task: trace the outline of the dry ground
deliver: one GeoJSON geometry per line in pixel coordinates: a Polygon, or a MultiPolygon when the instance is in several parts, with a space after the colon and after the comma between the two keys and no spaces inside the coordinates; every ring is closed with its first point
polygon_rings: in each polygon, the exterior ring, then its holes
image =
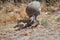
{"type": "Polygon", "coordinates": [[[23,20],[26,20],[28,17],[25,11],[25,8],[26,8],[26,4],[22,4],[19,7],[10,3],[6,3],[6,4],[0,6],[0,40],[60,40],[60,10],[58,10],[59,9],[59,7],[51,6],[48,8],[49,11],[47,11],[47,8],[46,5],[44,5],[44,3],[42,3],[43,5],[41,5],[42,11],[41,14],[37,18],[39,20],[40,25],[38,25],[37,27],[34,28],[30,28],[30,29],[29,28],[21,29],[20,31],[15,31],[16,28],[13,28],[17,24],[17,20],[23,19],[23,20]],[[43,5],[44,5],[44,6],[43,5]]]}

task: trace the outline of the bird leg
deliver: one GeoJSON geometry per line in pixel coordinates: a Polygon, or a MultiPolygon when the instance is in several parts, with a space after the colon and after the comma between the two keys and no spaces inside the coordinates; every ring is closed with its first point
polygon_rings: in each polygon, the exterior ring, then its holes
{"type": "Polygon", "coordinates": [[[29,27],[32,28],[37,26],[38,25],[38,21],[37,21],[35,16],[33,14],[33,16],[26,20],[20,20],[18,21],[16,26],[14,28],[18,27],[18,29],[16,30],[18,30],[29,27]]]}
{"type": "Polygon", "coordinates": [[[30,16],[29,20],[32,20],[27,23],[30,23],[31,27],[30,25],[30,28],[36,27],[39,23],[39,21],[37,20],[35,15],[31,15],[33,16],[30,16]]]}

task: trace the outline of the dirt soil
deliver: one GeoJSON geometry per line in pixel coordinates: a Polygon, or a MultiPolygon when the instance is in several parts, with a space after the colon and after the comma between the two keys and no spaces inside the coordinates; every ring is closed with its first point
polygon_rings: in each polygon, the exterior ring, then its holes
{"type": "Polygon", "coordinates": [[[41,11],[40,15],[38,15],[37,19],[38,19],[40,24],[36,27],[30,28],[25,28],[18,31],[14,31],[18,28],[14,28],[15,25],[17,25],[17,20],[21,20],[19,19],[26,20],[28,18],[29,18],[25,11],[25,9],[27,5],[25,4],[18,4],[20,5],[18,8],[18,6],[11,3],[7,3],[3,5],[0,5],[0,40],[60,40],[60,11],[59,9],[58,11],[59,7],[51,6],[47,9],[50,11],[47,11],[46,7],[47,6],[43,4],[42,6],[41,4],[42,12],[41,11]]]}

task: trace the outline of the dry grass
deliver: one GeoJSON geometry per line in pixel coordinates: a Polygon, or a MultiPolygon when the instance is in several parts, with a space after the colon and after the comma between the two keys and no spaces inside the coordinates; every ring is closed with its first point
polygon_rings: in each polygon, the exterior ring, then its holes
{"type": "MultiPolygon", "coordinates": [[[[1,30],[0,30],[0,35],[4,35],[5,38],[4,38],[5,40],[14,40],[10,38],[11,36],[7,35],[7,34],[12,33],[14,37],[14,35],[13,32],[16,32],[14,31],[14,28],[13,28],[16,24],[17,23],[17,20],[23,19],[23,20],[26,20],[28,18],[29,18],[28,15],[26,14],[25,9],[27,5],[26,4],[21,4],[21,6],[20,7],[18,7],[13,4],[10,3],[6,3],[6,4],[2,5],[2,7],[3,9],[1,9],[1,11],[0,11],[0,25],[1,27],[0,28],[1,30]],[[6,32],[6,33],[5,33],[6,35],[5,36],[3,32],[6,32]],[[10,31],[12,31],[10,32],[10,31]],[[6,31],[7,31],[7,32],[6,31]],[[7,34],[6,33],[7,33],[7,34]]],[[[42,3],[41,8],[42,8],[42,11],[41,14],[37,18],[39,21],[40,22],[40,25],[38,25],[38,26],[32,30],[32,29],[22,29],[21,32],[19,33],[20,37],[21,35],[25,35],[26,36],[26,35],[30,35],[31,36],[31,33],[32,35],[34,34],[33,32],[36,32],[37,33],[37,32],[39,33],[37,30],[39,30],[39,31],[42,30],[43,28],[46,28],[46,31],[45,32],[48,33],[46,35],[48,35],[49,34],[49,32],[46,32],[47,31],[47,28],[49,30],[51,29],[51,30],[57,30],[60,27],[60,11],[56,11],[57,10],[59,9],[59,7],[51,6],[48,8],[48,10],[47,10],[47,6],[44,3],[42,3]],[[28,32],[31,31],[31,32],[28,32]],[[49,28],[51,28],[49,29],[49,28]],[[49,10],[49,11],[48,10],[49,10]],[[55,12],[56,11],[56,12],[55,12]],[[42,29],[41,28],[42,28],[42,29]],[[32,33],[33,33],[33,34],[32,33]]],[[[0,36],[0,39],[2,39],[3,37],[0,36]]],[[[45,30],[45,29],[44,30],[45,30]]],[[[40,34],[41,35],[41,34],[40,34]]]]}

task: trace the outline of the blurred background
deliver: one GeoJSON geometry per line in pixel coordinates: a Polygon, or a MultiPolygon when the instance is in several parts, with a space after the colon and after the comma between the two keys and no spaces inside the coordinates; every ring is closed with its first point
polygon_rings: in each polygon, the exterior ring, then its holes
{"type": "MultiPolygon", "coordinates": [[[[30,37],[35,37],[33,34],[35,34],[35,33],[40,33],[36,35],[40,37],[39,35],[41,33],[41,35],[43,35],[46,36],[48,38],[48,40],[50,40],[49,38],[51,38],[49,34],[50,32],[52,32],[51,35],[54,35],[55,37],[51,37],[54,38],[54,39],[51,39],[51,40],[55,40],[55,38],[57,38],[57,40],[59,40],[58,37],[60,37],[60,36],[58,36],[60,34],[60,29],[59,29],[60,28],[60,0],[0,0],[0,39],[4,39],[5,40],[6,39],[6,40],[10,40],[10,36],[6,34],[9,34],[9,32],[12,32],[12,35],[14,33],[13,30],[15,29],[13,28],[17,24],[17,20],[23,19],[22,20],[25,20],[29,18],[28,15],[26,14],[26,10],[25,10],[28,3],[32,2],[32,1],[39,1],[41,3],[41,12],[40,15],[38,15],[37,19],[39,20],[40,25],[37,26],[35,29],[29,31],[26,31],[30,29],[25,29],[25,30],[23,30],[22,32],[20,32],[21,33],[21,36],[23,34],[23,35],[27,35],[28,34],[28,35],[33,35],[33,36],[30,37]],[[33,34],[32,33],[30,34],[30,31],[33,32],[33,34]],[[4,34],[3,33],[5,33],[6,36],[4,36],[4,34]],[[47,34],[42,34],[42,33],[47,33],[47,34]],[[35,32],[32,31],[35,30],[35,32]],[[53,32],[51,30],[53,30],[53,32]],[[6,37],[6,38],[3,38],[6,37]],[[39,29],[39,28],[41,28],[39,29]],[[44,31],[44,30],[46,30],[44,31]],[[41,29],[42,28],[42,29],[41,29]],[[47,29],[48,29],[48,30],[47,29]],[[59,30],[58,30],[59,29],[59,30]],[[36,31],[37,30],[37,31],[36,31]],[[41,30],[41,31],[40,30],[41,30]],[[42,30],[43,30],[43,31],[42,30]],[[57,30],[57,31],[56,31],[57,30]],[[39,32],[38,32],[39,31],[39,32]],[[24,34],[25,33],[25,34],[24,34]],[[56,34],[55,34],[56,33],[56,34]]],[[[23,39],[20,40],[23,40],[26,39],[27,40],[27,38],[24,38],[22,37],[23,39]]],[[[11,40],[15,40],[15,39],[12,38],[11,40]]],[[[31,38],[32,40],[35,40],[35,38],[34,39],[31,38]]],[[[41,40],[44,39],[42,38],[41,40]]],[[[19,34],[20,35],[20,34],[19,34]]],[[[15,37],[14,37],[15,38],[15,37]]],[[[37,38],[37,37],[36,37],[37,38]]],[[[17,39],[16,40],[17,40],[17,39]]]]}

